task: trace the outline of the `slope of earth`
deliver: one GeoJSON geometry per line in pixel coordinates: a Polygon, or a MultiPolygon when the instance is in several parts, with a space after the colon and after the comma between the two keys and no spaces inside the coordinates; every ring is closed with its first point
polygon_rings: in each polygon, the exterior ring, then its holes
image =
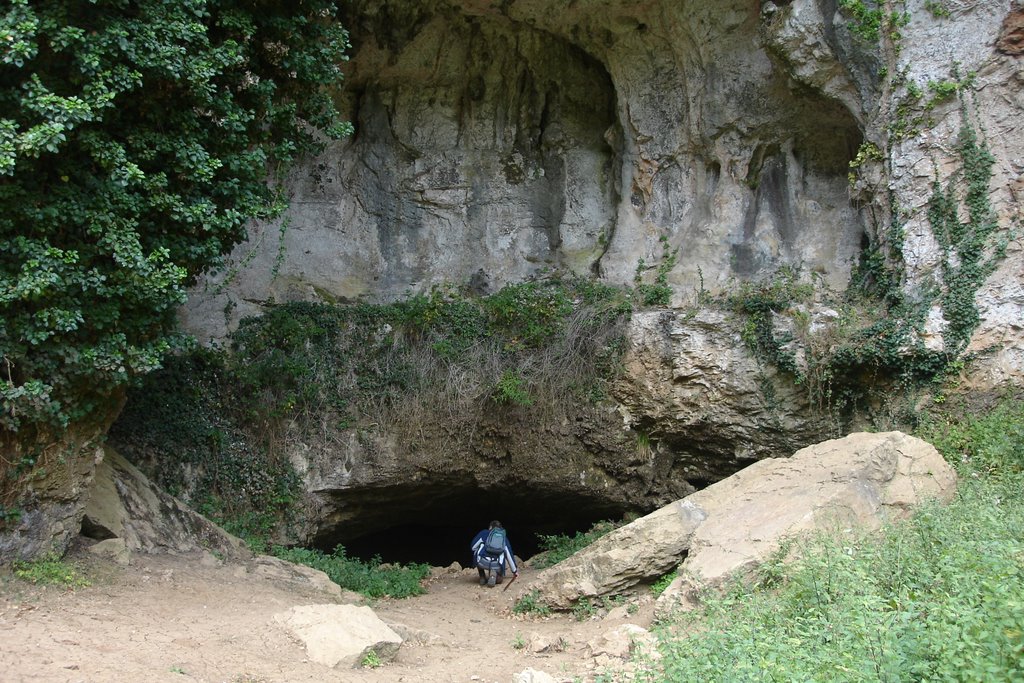
{"type": "Polygon", "coordinates": [[[631,617],[618,609],[603,617],[577,621],[571,614],[534,619],[511,614],[511,608],[520,594],[515,583],[506,591],[478,586],[475,571],[436,571],[425,595],[403,601],[377,601],[373,610],[388,624],[403,624],[415,635],[404,643],[395,661],[375,669],[329,669],[308,660],[303,647],[275,622],[273,616],[293,606],[334,602],[328,596],[250,574],[243,565],[219,564],[194,556],[139,556],[127,568],[79,553],[69,556],[91,585],[73,590],[36,586],[4,576],[0,581],[0,669],[4,683],[101,683],[109,681],[236,683],[286,683],[294,681],[342,681],[355,683],[469,681],[506,683],[527,667],[545,671],[559,681],[589,680],[607,666],[624,663],[606,656],[594,657],[590,644],[611,629],[625,622],[648,625],[653,604],[647,599],[631,617]],[[534,652],[530,641],[555,644],[548,652],[534,652]]]}

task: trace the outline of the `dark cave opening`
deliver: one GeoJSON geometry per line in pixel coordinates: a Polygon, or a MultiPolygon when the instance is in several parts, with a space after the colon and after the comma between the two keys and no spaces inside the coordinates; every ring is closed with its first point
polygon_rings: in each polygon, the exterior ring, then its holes
{"type": "Polygon", "coordinates": [[[629,511],[619,504],[594,496],[537,491],[499,492],[474,489],[454,492],[450,490],[421,506],[402,506],[394,504],[395,497],[388,495],[381,497],[393,501],[388,505],[376,507],[374,520],[359,520],[369,527],[360,533],[323,533],[314,545],[325,551],[331,550],[340,542],[349,557],[368,560],[378,556],[383,562],[404,563],[425,563],[435,566],[447,566],[456,561],[465,567],[471,564],[470,544],[474,536],[493,519],[500,520],[508,531],[509,541],[517,557],[526,560],[542,550],[542,536],[569,535],[588,530],[597,522],[607,520],[618,521],[629,511]],[[391,508],[389,515],[381,517],[379,511],[383,507],[391,508]]]}

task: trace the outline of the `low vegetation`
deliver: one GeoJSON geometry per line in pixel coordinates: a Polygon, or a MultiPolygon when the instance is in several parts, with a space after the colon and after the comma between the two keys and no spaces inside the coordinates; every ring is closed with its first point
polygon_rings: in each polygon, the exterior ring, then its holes
{"type": "Polygon", "coordinates": [[[421,582],[430,575],[430,566],[425,564],[400,565],[396,564],[382,564],[378,557],[366,562],[348,557],[343,546],[337,546],[333,552],[327,553],[314,549],[274,547],[274,555],[282,559],[323,571],[335,583],[344,589],[356,592],[371,598],[389,597],[394,598],[403,598],[418,595],[425,592],[421,582]]]}
{"type": "Polygon", "coordinates": [[[91,584],[73,564],[61,558],[54,556],[49,556],[37,560],[25,562],[15,562],[12,566],[13,574],[16,578],[33,584],[55,586],[71,589],[85,587],[91,584]]]}
{"type": "Polygon", "coordinates": [[[756,586],[739,585],[724,594],[707,593],[700,610],[664,621],[658,630],[662,660],[635,678],[644,681],[681,680],[722,681],[1007,681],[1024,679],[1024,443],[1024,402],[1015,397],[975,415],[949,411],[926,418],[920,430],[957,468],[962,478],[957,498],[949,506],[927,505],[909,520],[876,533],[850,534],[840,538],[821,536],[793,544],[763,568],[756,586]]]}
{"type": "Polygon", "coordinates": [[[552,535],[539,535],[541,553],[531,559],[532,567],[539,570],[552,566],[574,554],[621,525],[621,523],[606,521],[599,521],[586,531],[577,532],[571,536],[566,534],[552,535]]]}
{"type": "Polygon", "coordinates": [[[542,599],[538,590],[532,590],[519,598],[514,605],[511,611],[515,614],[546,616],[551,615],[551,609],[542,599]]]}

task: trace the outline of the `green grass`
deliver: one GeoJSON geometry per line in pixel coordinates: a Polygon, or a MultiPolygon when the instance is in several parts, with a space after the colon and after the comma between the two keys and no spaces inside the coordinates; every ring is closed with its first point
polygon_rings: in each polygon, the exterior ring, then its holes
{"type": "Polygon", "coordinates": [[[674,570],[666,574],[661,577],[651,585],[651,590],[654,596],[660,596],[675,579],[678,575],[678,571],[674,570]]]}
{"type": "Polygon", "coordinates": [[[519,598],[512,608],[512,612],[516,614],[535,614],[539,616],[546,616],[551,613],[551,609],[542,601],[539,590],[532,590],[519,598]]]}
{"type": "Polygon", "coordinates": [[[567,535],[538,535],[542,552],[531,562],[534,568],[541,569],[557,564],[621,525],[621,523],[606,521],[596,522],[587,532],[578,532],[571,536],[567,535]]]}
{"type": "Polygon", "coordinates": [[[962,478],[957,496],[950,505],[926,504],[911,519],[887,528],[880,534],[851,534],[838,538],[823,535],[791,544],[787,564],[771,563],[757,586],[738,586],[723,594],[709,593],[698,611],[675,616],[658,627],[662,661],[638,676],[637,680],[708,681],[1023,681],[1024,675],[1024,474],[1019,466],[1024,409],[1019,401],[1009,400],[979,416],[946,415],[926,422],[923,431],[960,470],[962,478]]]}
{"type": "Polygon", "coordinates": [[[281,559],[323,571],[334,582],[344,589],[356,592],[371,598],[389,597],[402,598],[418,595],[425,592],[421,582],[430,574],[430,566],[425,564],[400,565],[396,564],[383,565],[377,557],[369,563],[347,557],[344,548],[340,545],[330,554],[314,549],[274,547],[274,555],[281,559]]]}
{"type": "Polygon", "coordinates": [[[66,588],[77,588],[89,586],[90,582],[81,575],[73,565],[58,557],[51,556],[39,560],[13,563],[12,568],[15,577],[33,584],[58,586],[66,588]]]}

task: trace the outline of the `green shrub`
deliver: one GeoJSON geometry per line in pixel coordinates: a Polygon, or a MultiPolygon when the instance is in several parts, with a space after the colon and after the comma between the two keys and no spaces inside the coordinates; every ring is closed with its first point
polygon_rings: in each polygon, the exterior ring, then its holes
{"type": "Polygon", "coordinates": [[[493,400],[497,403],[502,404],[513,404],[525,406],[531,405],[533,401],[531,399],[523,378],[514,371],[510,370],[506,370],[499,380],[492,395],[493,400]]]}
{"type": "Polygon", "coordinates": [[[554,565],[569,557],[611,531],[619,527],[621,523],[606,521],[598,521],[587,532],[577,532],[571,536],[562,534],[556,535],[538,535],[542,552],[531,561],[532,565],[539,570],[554,565]]]}
{"type": "Polygon", "coordinates": [[[73,565],[56,556],[49,556],[38,560],[26,562],[13,562],[12,567],[14,575],[20,579],[38,585],[51,585],[69,588],[76,588],[89,586],[90,582],[82,576],[73,565]]]}
{"type": "Polygon", "coordinates": [[[378,557],[366,562],[347,557],[344,547],[338,545],[330,555],[316,549],[274,547],[274,556],[287,561],[308,566],[326,573],[331,580],[346,590],[357,592],[371,598],[387,597],[404,598],[425,593],[421,582],[430,575],[430,565],[422,564],[399,565],[395,564],[383,565],[378,557]]]}
{"type": "Polygon", "coordinates": [[[675,570],[666,574],[661,577],[651,585],[651,590],[654,596],[660,596],[677,577],[678,573],[675,570]]]}
{"type": "Polygon", "coordinates": [[[542,601],[539,590],[533,590],[518,598],[511,611],[516,614],[535,614],[541,616],[546,616],[550,614],[552,610],[542,601]]]}
{"type": "Polygon", "coordinates": [[[634,297],[641,306],[668,306],[671,300],[672,290],[668,283],[668,274],[676,264],[678,260],[678,248],[672,248],[667,235],[662,235],[659,239],[662,249],[660,261],[655,265],[649,265],[641,258],[638,262],[634,277],[634,297]],[[644,281],[644,274],[650,270],[655,270],[655,275],[653,283],[644,281]]]}
{"type": "Polygon", "coordinates": [[[982,473],[990,476],[1015,478],[1024,474],[1024,400],[1017,397],[1008,397],[976,415],[967,414],[956,408],[940,412],[936,411],[923,419],[919,431],[920,436],[934,444],[947,460],[966,476],[982,473]]]}
{"type": "Polygon", "coordinates": [[[563,321],[572,311],[573,307],[564,288],[549,281],[508,285],[495,294],[483,300],[484,309],[491,315],[494,325],[527,346],[536,347],[544,344],[561,331],[563,321]]]}

